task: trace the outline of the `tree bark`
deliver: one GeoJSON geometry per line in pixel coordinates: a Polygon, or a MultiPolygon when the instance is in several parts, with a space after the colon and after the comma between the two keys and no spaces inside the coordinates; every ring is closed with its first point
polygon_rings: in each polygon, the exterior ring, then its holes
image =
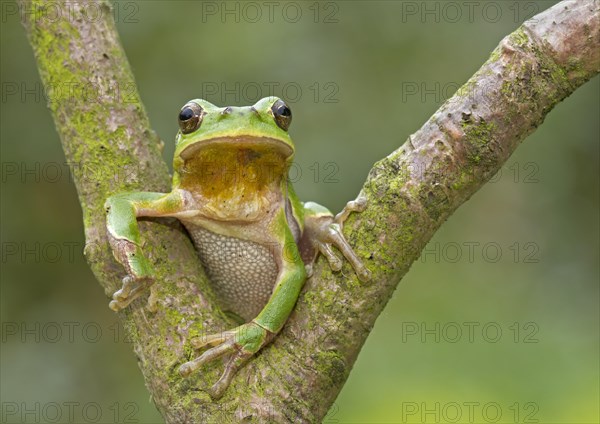
{"type": "MultiPolygon", "coordinates": [[[[314,422],[322,420],[340,391],[376,319],[402,277],[441,224],[500,169],[521,141],[539,126],[553,107],[600,71],[600,8],[596,0],[564,1],[529,20],[503,40],[475,75],[397,150],[374,165],[361,191],[370,204],[365,212],[352,215],[344,229],[348,239],[374,275],[370,284],[360,283],[347,263],[341,273],[333,274],[321,258],[311,279],[307,282],[293,314],[280,335],[237,374],[222,400],[212,401],[205,391],[221,375],[222,364],[214,364],[185,380],[176,373],[179,365],[197,355],[188,344],[189,337],[225,330],[235,325],[220,311],[190,241],[176,220],[144,220],[140,223],[147,253],[157,272],[155,287],[159,308],[155,313],[145,309],[145,296],[119,314],[123,324],[132,337],[134,349],[154,402],[168,423],[241,421],[314,422]]],[[[114,261],[107,241],[103,203],[108,196],[120,191],[169,191],[170,177],[160,154],[161,142],[151,129],[113,22],[110,6],[106,1],[93,2],[102,13],[100,19],[86,19],[81,2],[52,2],[66,7],[58,20],[35,20],[35,12],[44,10],[44,1],[21,1],[24,23],[45,86],[50,88],[50,108],[68,160],[71,164],[84,218],[87,260],[108,297],[119,288],[125,270],[114,261]],[[89,178],[88,169],[94,169],[96,178],[89,178]]]]}

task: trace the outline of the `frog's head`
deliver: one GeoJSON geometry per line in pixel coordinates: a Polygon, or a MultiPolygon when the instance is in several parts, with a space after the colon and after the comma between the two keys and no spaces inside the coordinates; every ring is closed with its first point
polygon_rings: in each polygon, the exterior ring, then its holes
{"type": "Polygon", "coordinates": [[[206,166],[206,162],[226,163],[231,167],[231,162],[240,162],[240,166],[250,161],[254,163],[276,162],[282,173],[288,169],[294,155],[294,146],[288,132],[292,117],[290,108],[278,97],[268,97],[260,100],[252,106],[240,107],[218,107],[202,99],[191,100],[184,105],[178,116],[180,130],[177,134],[174,161],[174,169],[176,173],[188,173],[199,167],[206,166]]]}

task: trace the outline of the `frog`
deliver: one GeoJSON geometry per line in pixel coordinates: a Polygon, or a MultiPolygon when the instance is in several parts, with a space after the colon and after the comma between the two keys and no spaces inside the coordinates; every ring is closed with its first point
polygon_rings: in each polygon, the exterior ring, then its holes
{"type": "Polygon", "coordinates": [[[218,107],[203,99],[191,99],[179,111],[173,163],[171,192],[123,192],[112,195],[105,202],[107,234],[114,258],[126,269],[121,288],[113,294],[108,307],[121,312],[153,284],[155,277],[152,264],[144,254],[137,219],[143,217],[166,217],[179,219],[190,236],[222,308],[237,317],[240,325],[230,330],[188,340],[195,352],[206,350],[195,358],[180,365],[177,372],[185,378],[217,358],[226,357],[224,369],[219,379],[207,391],[214,400],[222,397],[238,370],[280,332],[291,314],[305,282],[312,275],[316,257],[323,254],[334,273],[342,270],[343,262],[336,250],[349,262],[360,281],[370,281],[371,273],[343,236],[343,224],[351,213],[364,211],[367,203],[363,196],[348,202],[341,212],[334,216],[328,209],[314,202],[300,202],[288,177],[296,149],[289,134],[292,115],[290,107],[281,98],[270,96],[257,101],[254,105],[218,107]]]}

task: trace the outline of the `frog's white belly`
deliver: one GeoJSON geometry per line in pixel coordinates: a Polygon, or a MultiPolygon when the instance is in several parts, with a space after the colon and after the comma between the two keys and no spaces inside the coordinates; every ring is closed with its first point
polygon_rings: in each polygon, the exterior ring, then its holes
{"type": "Polygon", "coordinates": [[[266,304],[271,294],[278,275],[278,269],[272,249],[253,242],[215,233],[195,224],[185,223],[186,228],[190,234],[217,295],[227,308],[247,321],[256,317],[266,304]]]}

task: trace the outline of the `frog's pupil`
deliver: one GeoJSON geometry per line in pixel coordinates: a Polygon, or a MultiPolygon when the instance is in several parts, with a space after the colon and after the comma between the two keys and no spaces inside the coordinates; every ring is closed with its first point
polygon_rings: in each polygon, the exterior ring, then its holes
{"type": "Polygon", "coordinates": [[[182,121],[186,121],[190,119],[194,116],[194,113],[192,109],[188,107],[189,108],[185,108],[180,112],[179,119],[182,121]]]}
{"type": "Polygon", "coordinates": [[[287,106],[283,104],[284,105],[279,105],[278,109],[277,107],[277,112],[279,115],[286,116],[286,117],[291,115],[291,111],[287,106]]]}

